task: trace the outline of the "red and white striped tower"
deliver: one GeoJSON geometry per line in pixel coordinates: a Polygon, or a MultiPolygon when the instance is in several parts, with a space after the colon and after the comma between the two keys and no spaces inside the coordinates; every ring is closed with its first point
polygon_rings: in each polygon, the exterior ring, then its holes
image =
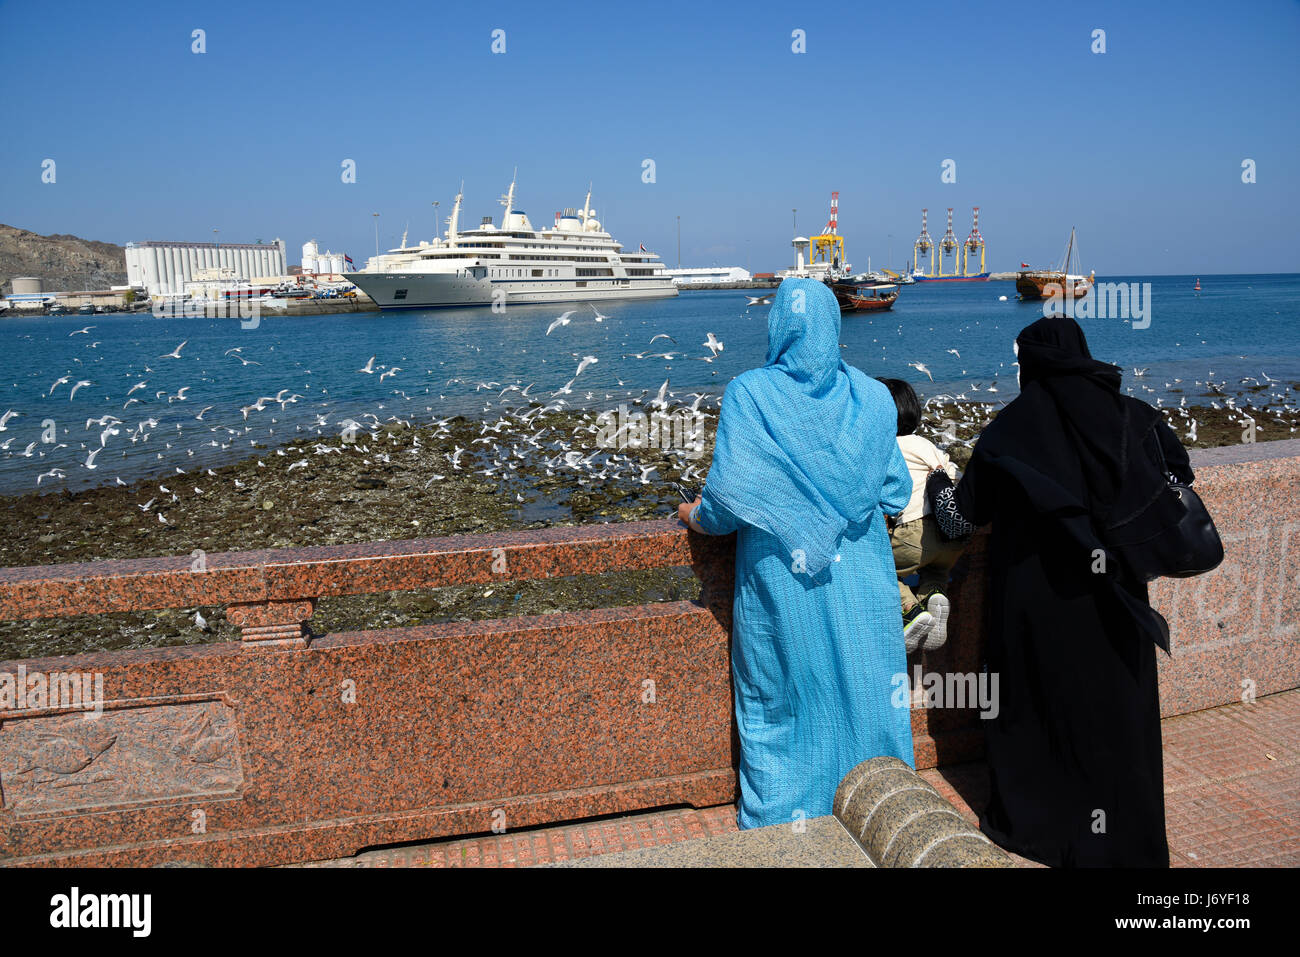
{"type": "Polygon", "coordinates": [[[945,275],[943,271],[944,255],[952,254],[954,258],[952,275],[958,275],[960,266],[960,247],[952,228],[952,216],[953,208],[947,208],[947,226],[945,234],[941,237],[938,248],[939,256],[939,269],[937,275],[941,276],[945,275]]]}
{"type": "Polygon", "coordinates": [[[832,235],[837,234],[838,214],[838,191],[833,191],[832,196],[830,210],[830,218],[826,224],[825,231],[832,235]]]}
{"type": "Polygon", "coordinates": [[[985,242],[979,230],[978,219],[979,207],[973,207],[973,224],[971,232],[964,243],[962,271],[962,275],[972,275],[969,271],[969,260],[972,253],[978,249],[980,253],[980,273],[984,272],[984,258],[985,242]]]}
{"type": "Polygon", "coordinates": [[[928,254],[930,259],[930,273],[933,273],[934,266],[933,255],[934,246],[933,241],[928,231],[927,221],[928,217],[928,208],[923,208],[922,225],[922,230],[914,245],[914,255],[913,272],[919,271],[920,256],[928,254]]]}

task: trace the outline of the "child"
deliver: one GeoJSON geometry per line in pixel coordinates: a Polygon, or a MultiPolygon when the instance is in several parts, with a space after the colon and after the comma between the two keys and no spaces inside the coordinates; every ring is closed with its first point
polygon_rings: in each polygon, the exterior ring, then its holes
{"type": "Polygon", "coordinates": [[[945,643],[950,605],[944,592],[950,570],[964,547],[963,542],[945,540],[940,533],[925,493],[927,476],[935,469],[942,469],[956,481],[956,469],[947,455],[928,440],[914,433],[921,420],[921,407],[915,392],[907,382],[899,379],[880,379],[891,391],[897,410],[897,440],[912,477],[913,487],[911,499],[892,527],[891,538],[902,607],[906,652],[913,653],[924,639],[923,650],[934,650],[945,643]],[[915,593],[902,579],[919,574],[919,583],[915,593]]]}

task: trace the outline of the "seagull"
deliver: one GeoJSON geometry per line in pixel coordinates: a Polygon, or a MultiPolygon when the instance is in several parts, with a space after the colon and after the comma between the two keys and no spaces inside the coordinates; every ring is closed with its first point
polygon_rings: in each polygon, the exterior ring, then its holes
{"type": "Polygon", "coordinates": [[[932,382],[934,378],[924,363],[918,362],[910,362],[908,365],[927,375],[927,376],[932,382]]]}
{"type": "Polygon", "coordinates": [[[94,459],[101,450],[102,449],[94,449],[89,454],[84,464],[84,467],[91,470],[98,468],[94,462],[94,459]]]}
{"type": "Polygon", "coordinates": [[[570,324],[572,316],[577,310],[568,310],[555,319],[548,327],[546,334],[549,335],[553,330],[559,326],[564,326],[570,324]]]}
{"type": "Polygon", "coordinates": [[[376,371],[373,367],[376,357],[372,355],[366,364],[361,368],[356,371],[368,374],[372,374],[376,371]]]}
{"type": "Polygon", "coordinates": [[[958,350],[954,348],[946,350],[946,352],[955,356],[960,359],[960,354],[958,350]]]}
{"type": "Polygon", "coordinates": [[[61,479],[65,478],[65,474],[62,469],[56,467],[45,473],[38,475],[36,484],[39,486],[44,478],[48,477],[61,479]]]}
{"type": "Polygon", "coordinates": [[[724,350],[724,344],[715,338],[714,333],[709,332],[703,345],[709,349],[715,359],[717,354],[724,350]]]}
{"type": "Polygon", "coordinates": [[[1133,375],[1136,377],[1141,377],[1145,375],[1150,367],[1146,367],[1141,369],[1135,368],[1133,370],[1133,375]]]}
{"type": "Polygon", "coordinates": [[[159,356],[159,358],[181,358],[180,353],[184,346],[187,344],[188,340],[186,340],[181,343],[170,353],[159,356]]]}
{"type": "Polygon", "coordinates": [[[601,314],[595,307],[595,306],[589,303],[589,307],[592,308],[595,315],[595,321],[600,322],[609,317],[609,316],[601,314]]]}
{"type": "Polygon", "coordinates": [[[76,392],[82,387],[92,385],[91,380],[79,380],[72,388],[69,395],[69,400],[72,400],[76,392]]]}
{"type": "Polygon", "coordinates": [[[56,380],[51,386],[47,393],[47,396],[52,394],[52,393],[59,385],[64,384],[70,381],[70,376],[65,375],[56,380]]]}
{"type": "Polygon", "coordinates": [[[69,333],[69,337],[74,336],[80,334],[87,334],[96,327],[92,326],[89,326],[82,329],[74,331],[69,333]]]}
{"type": "Polygon", "coordinates": [[[589,366],[598,362],[597,356],[585,356],[579,362],[575,376],[579,375],[589,366]]]}
{"type": "Polygon", "coordinates": [[[0,432],[7,431],[7,423],[13,418],[22,414],[10,409],[0,416],[0,432]]]}
{"type": "Polygon", "coordinates": [[[748,299],[747,307],[755,305],[770,305],[772,300],[770,295],[754,297],[746,295],[747,301],[748,299]]]}
{"type": "Polygon", "coordinates": [[[666,338],[675,345],[676,341],[673,337],[665,333],[661,333],[656,335],[651,339],[649,344],[653,345],[656,340],[660,338],[666,338]]]}

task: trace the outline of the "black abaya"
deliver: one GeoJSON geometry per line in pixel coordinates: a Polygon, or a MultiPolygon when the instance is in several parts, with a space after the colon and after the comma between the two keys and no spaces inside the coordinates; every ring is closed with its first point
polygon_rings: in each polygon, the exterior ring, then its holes
{"type": "Polygon", "coordinates": [[[1182,481],[1192,480],[1185,452],[1156,409],[1119,393],[1119,369],[1091,359],[1081,330],[1072,320],[1053,318],[1032,324],[1018,338],[1022,392],[983,432],[956,493],[958,506],[975,525],[991,523],[987,669],[998,677],[998,716],[984,722],[992,796],[980,826],[1000,846],[1052,866],[1168,866],[1155,645],[1168,647],[1165,621],[1149,606],[1146,585],[1129,579],[1116,556],[1105,550],[1099,529],[1139,510],[1162,490],[1166,479],[1160,456],[1182,481]]]}

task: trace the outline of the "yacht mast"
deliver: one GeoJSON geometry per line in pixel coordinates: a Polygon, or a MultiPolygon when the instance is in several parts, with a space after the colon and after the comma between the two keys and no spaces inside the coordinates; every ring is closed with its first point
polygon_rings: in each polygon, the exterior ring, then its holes
{"type": "Polygon", "coordinates": [[[517,172],[516,168],[507,194],[501,198],[500,202],[505,208],[502,225],[503,230],[509,228],[511,214],[513,209],[513,203],[516,184],[517,172]]]}
{"type": "Polygon", "coordinates": [[[453,210],[448,220],[447,242],[449,246],[455,246],[457,239],[459,216],[462,204],[463,196],[463,180],[461,186],[461,191],[457,193],[454,201],[453,210]]]}

